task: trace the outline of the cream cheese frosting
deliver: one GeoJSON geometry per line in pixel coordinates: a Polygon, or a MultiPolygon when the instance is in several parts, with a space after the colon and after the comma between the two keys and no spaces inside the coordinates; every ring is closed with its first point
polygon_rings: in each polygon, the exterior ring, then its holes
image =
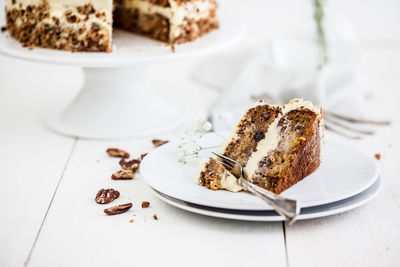
{"type": "Polygon", "coordinates": [[[269,152],[277,148],[278,145],[281,138],[278,125],[280,119],[282,115],[280,114],[274,120],[269,127],[264,139],[261,140],[257,145],[257,151],[253,152],[248,160],[246,165],[243,170],[246,178],[247,179],[251,178],[249,176],[253,174],[257,170],[258,166],[260,160],[266,156],[269,152]]]}
{"type": "Polygon", "coordinates": [[[221,188],[225,189],[229,191],[236,192],[243,190],[243,189],[239,184],[238,179],[230,173],[231,172],[226,171],[226,176],[224,176],[221,180],[221,188]]]}

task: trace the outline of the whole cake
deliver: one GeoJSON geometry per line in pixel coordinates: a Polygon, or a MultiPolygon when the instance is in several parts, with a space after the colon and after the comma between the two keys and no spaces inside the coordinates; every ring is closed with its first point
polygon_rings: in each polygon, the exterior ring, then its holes
{"type": "MultiPolygon", "coordinates": [[[[255,106],[247,111],[219,151],[222,154],[240,163],[244,171],[245,179],[252,183],[278,194],[297,183],[316,170],[320,164],[324,130],[322,110],[319,106],[315,106],[310,102],[296,99],[281,107],[267,104],[262,101],[257,102],[255,106]]],[[[222,186],[209,186],[214,178],[218,180],[218,174],[210,174],[207,168],[202,168],[196,178],[198,183],[212,189],[223,189],[231,190],[222,186]],[[208,177],[208,179],[201,178],[208,177]]],[[[216,160],[210,158],[209,163],[216,160]]]]}
{"type": "Polygon", "coordinates": [[[108,52],[112,51],[112,26],[121,28],[165,42],[176,44],[192,41],[214,29],[218,28],[218,22],[216,18],[216,12],[217,4],[214,0],[78,0],[6,0],[6,16],[7,28],[11,35],[25,46],[51,48],[72,51],[103,51],[108,52]]]}

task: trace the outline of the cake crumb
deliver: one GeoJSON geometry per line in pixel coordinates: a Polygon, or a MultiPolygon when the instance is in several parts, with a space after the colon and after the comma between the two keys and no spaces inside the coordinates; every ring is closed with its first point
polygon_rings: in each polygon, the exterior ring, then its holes
{"type": "Polygon", "coordinates": [[[135,221],[132,219],[128,222],[133,223],[135,221]]]}
{"type": "Polygon", "coordinates": [[[378,153],[374,155],[377,160],[380,160],[381,159],[381,155],[382,154],[378,153]]]}
{"type": "Polygon", "coordinates": [[[153,217],[154,220],[158,220],[158,218],[156,214],[154,214],[153,217]]]}
{"type": "Polygon", "coordinates": [[[388,245],[385,249],[386,249],[387,251],[391,249],[390,248],[388,245]]]}
{"type": "Polygon", "coordinates": [[[144,201],[142,203],[142,208],[148,208],[150,206],[150,202],[144,201]]]}

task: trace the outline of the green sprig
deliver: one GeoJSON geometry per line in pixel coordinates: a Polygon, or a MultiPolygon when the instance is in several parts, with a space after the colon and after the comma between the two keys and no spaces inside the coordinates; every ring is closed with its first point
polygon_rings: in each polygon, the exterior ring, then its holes
{"type": "Polygon", "coordinates": [[[314,13],[313,17],[316,24],[317,36],[317,40],[320,52],[320,59],[317,68],[317,70],[321,70],[325,67],[329,60],[328,57],[328,51],[326,38],[323,25],[324,17],[324,12],[323,5],[325,1],[323,0],[313,0],[314,9],[314,13]]]}

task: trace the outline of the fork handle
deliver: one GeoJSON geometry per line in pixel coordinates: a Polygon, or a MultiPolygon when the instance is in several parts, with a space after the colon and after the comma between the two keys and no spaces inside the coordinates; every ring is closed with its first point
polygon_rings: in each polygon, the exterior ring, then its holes
{"type": "Polygon", "coordinates": [[[265,201],[267,203],[274,208],[276,212],[285,218],[290,224],[294,223],[300,211],[300,207],[298,204],[297,200],[295,200],[284,198],[265,189],[251,183],[246,180],[241,176],[240,180],[242,187],[246,190],[265,201]]]}

